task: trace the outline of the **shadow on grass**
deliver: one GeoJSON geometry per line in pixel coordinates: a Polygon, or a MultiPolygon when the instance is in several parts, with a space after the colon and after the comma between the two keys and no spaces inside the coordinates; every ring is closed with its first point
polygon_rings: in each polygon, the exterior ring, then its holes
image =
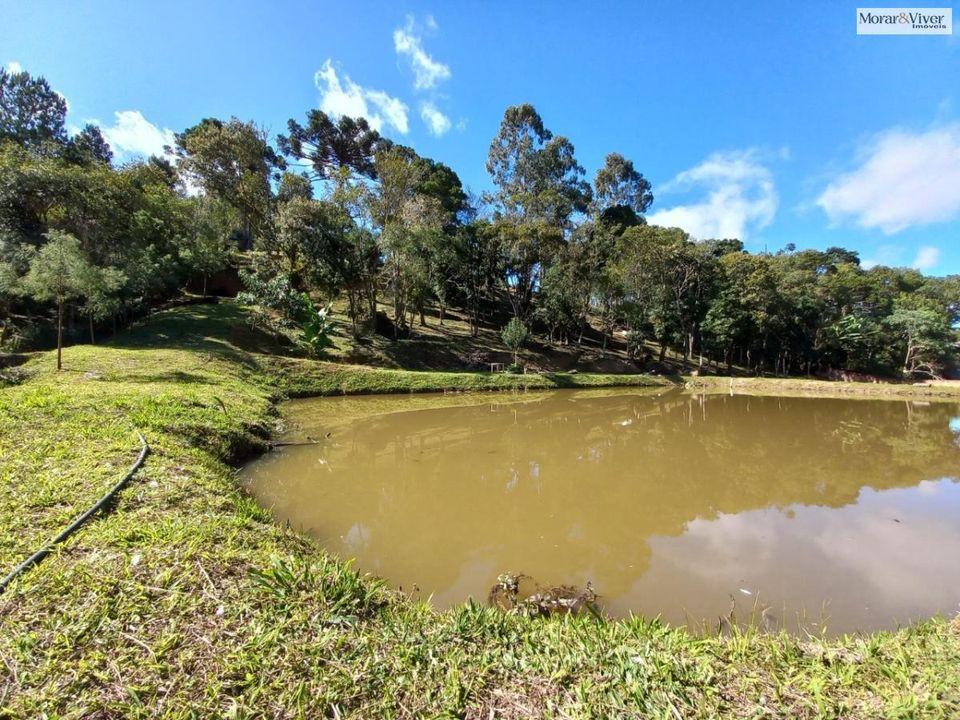
{"type": "Polygon", "coordinates": [[[141,350],[162,349],[191,349],[209,353],[249,367],[255,365],[252,354],[270,355],[297,358],[304,354],[288,341],[250,323],[249,315],[240,307],[231,301],[207,305],[192,305],[158,312],[109,343],[112,347],[141,350]]]}

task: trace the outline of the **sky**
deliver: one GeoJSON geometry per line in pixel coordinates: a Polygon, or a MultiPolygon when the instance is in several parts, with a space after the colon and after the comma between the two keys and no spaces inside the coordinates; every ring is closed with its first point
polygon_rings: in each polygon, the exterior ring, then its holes
{"type": "Polygon", "coordinates": [[[487,150],[508,105],[532,102],[553,134],[569,137],[590,180],[609,152],[623,153],[653,183],[655,199],[648,221],[683,228],[698,238],[739,237],[751,251],[844,246],[858,251],[863,263],[915,267],[935,276],[960,272],[960,30],[949,36],[857,36],[854,2],[543,2],[539,1],[293,2],[97,0],[74,2],[0,0],[0,64],[45,76],[69,102],[68,126],[99,123],[120,161],[160,150],[173,134],[207,117],[252,119],[274,136],[315,106],[333,114],[364,115],[386,135],[454,168],[470,191],[480,193],[492,187],[485,166],[487,150]]]}

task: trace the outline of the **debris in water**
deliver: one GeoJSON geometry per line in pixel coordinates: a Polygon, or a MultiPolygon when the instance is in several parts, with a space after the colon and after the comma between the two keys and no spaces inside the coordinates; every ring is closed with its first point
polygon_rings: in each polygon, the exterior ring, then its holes
{"type": "Polygon", "coordinates": [[[543,588],[535,584],[530,576],[521,574],[513,575],[508,573],[500,575],[490,591],[488,598],[490,604],[507,611],[513,611],[530,615],[543,617],[555,614],[563,614],[578,613],[585,610],[596,616],[600,615],[596,602],[598,597],[589,581],[582,590],[574,586],[562,585],[549,588],[543,588]],[[525,591],[521,593],[521,585],[533,583],[533,592],[529,594],[525,591]]]}

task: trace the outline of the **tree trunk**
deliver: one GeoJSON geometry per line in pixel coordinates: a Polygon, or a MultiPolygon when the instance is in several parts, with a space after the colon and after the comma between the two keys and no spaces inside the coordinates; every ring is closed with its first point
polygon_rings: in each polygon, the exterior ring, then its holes
{"type": "Polygon", "coordinates": [[[92,345],[95,344],[94,325],[94,320],[92,314],[89,317],[89,322],[90,340],[92,345]]]}
{"type": "Polygon", "coordinates": [[[205,297],[207,296],[208,286],[208,275],[204,273],[203,278],[203,296],[205,297]]]}
{"type": "Polygon", "coordinates": [[[58,301],[57,322],[57,369],[59,372],[62,368],[62,341],[63,319],[63,301],[61,297],[58,301]]]}
{"type": "Polygon", "coordinates": [[[908,340],[907,349],[902,372],[906,377],[910,374],[912,370],[912,358],[914,351],[912,342],[908,340]]]}

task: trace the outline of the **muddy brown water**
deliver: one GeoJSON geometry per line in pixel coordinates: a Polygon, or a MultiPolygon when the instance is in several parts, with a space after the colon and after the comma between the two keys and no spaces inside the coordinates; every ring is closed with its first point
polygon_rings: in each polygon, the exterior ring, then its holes
{"type": "Polygon", "coordinates": [[[318,444],[284,447],[256,460],[242,471],[247,488],[280,520],[311,533],[331,551],[442,609],[471,597],[483,601],[500,573],[525,573],[544,586],[592,584],[605,614],[660,616],[671,622],[713,626],[734,607],[739,622],[751,615],[769,626],[844,632],[894,628],[915,619],[960,611],[960,405],[954,403],[703,395],[661,391],[564,391],[520,396],[404,396],[299,400],[285,405],[290,440],[313,438],[318,444]]]}

